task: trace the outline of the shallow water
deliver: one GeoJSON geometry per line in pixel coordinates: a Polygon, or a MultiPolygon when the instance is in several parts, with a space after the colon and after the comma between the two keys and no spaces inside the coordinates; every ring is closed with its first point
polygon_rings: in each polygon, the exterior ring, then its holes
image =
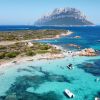
{"type": "MultiPolygon", "coordinates": [[[[26,95],[27,93],[30,99],[26,99],[27,100],[30,100],[34,97],[35,99],[33,100],[39,100],[37,97],[37,95],[41,95],[41,98],[43,97],[45,93],[49,93],[51,90],[51,95],[48,95],[50,96],[45,98],[49,100],[55,100],[52,98],[54,98],[53,94],[57,96],[57,97],[56,97],[57,100],[68,100],[68,98],[63,93],[66,88],[70,90],[75,94],[75,98],[71,100],[94,100],[94,97],[99,94],[98,93],[100,90],[100,81],[98,82],[97,82],[94,80],[98,77],[96,76],[91,75],[93,74],[87,73],[81,69],[79,69],[77,65],[88,61],[92,62],[92,60],[96,60],[100,59],[99,55],[98,57],[89,57],[91,58],[85,57],[81,57],[81,60],[80,57],[68,58],[59,59],[53,60],[45,60],[29,62],[29,61],[24,62],[24,64],[22,63],[19,65],[12,65],[12,68],[10,65],[10,69],[7,70],[6,75],[5,79],[2,80],[4,81],[2,82],[6,84],[1,84],[1,81],[0,84],[0,94],[2,93],[1,89],[6,88],[6,86],[9,86],[9,88],[7,94],[17,93],[15,94],[18,96],[19,98],[19,96],[23,98],[22,100],[25,100],[26,95]],[[72,70],[67,69],[66,66],[70,63],[72,63],[75,68],[72,70]],[[10,86],[10,85],[12,80],[13,85],[10,86]],[[30,98],[30,94],[31,95],[33,96],[32,98],[30,98]],[[15,79],[16,75],[18,77],[15,79]],[[34,96],[33,95],[35,92],[35,95],[34,96]],[[57,99],[59,97],[60,99],[57,99]],[[19,69],[20,67],[20,71],[19,69]],[[4,88],[1,88],[2,87],[4,88]],[[52,99],[49,99],[50,98],[52,99]]],[[[46,99],[39,99],[41,100],[45,100],[46,99]]],[[[0,77],[0,82],[1,80],[2,81],[1,79],[0,77]]],[[[4,90],[5,92],[5,89],[4,90]]]]}
{"type": "MultiPolygon", "coordinates": [[[[0,96],[3,96],[4,94],[4,98],[1,100],[6,100],[5,97],[14,93],[16,94],[17,98],[17,100],[69,100],[69,98],[63,94],[65,89],[69,89],[71,91],[75,94],[75,98],[71,99],[74,100],[95,100],[93,99],[97,96],[100,97],[100,81],[96,81],[97,78],[100,78],[100,56],[92,57],[81,57],[75,56],[77,57],[68,57],[60,59],[50,60],[27,61],[26,61],[19,64],[15,64],[11,65],[6,68],[3,68],[4,75],[0,75],[0,96]],[[71,63],[72,64],[73,64],[74,68],[73,70],[69,70],[66,66],[71,63]]],[[[100,50],[100,46],[98,42],[97,44],[96,42],[99,39],[100,35],[97,36],[98,33],[99,35],[100,29],[99,31],[100,28],[96,28],[92,29],[93,28],[77,28],[71,29],[76,33],[68,37],[63,37],[59,39],[55,40],[47,40],[39,41],[37,42],[50,43],[60,45],[68,49],[66,46],[67,43],[75,43],[82,46],[82,48],[87,47],[92,47],[98,50],[100,50]],[[77,40],[76,39],[72,39],[69,37],[75,36],[77,35],[81,35],[82,38],[77,40]],[[89,35],[89,32],[91,32],[91,35],[89,35]],[[95,36],[93,32],[95,32],[96,36],[95,36]],[[97,31],[94,29],[97,29],[99,29],[97,31]],[[91,41],[91,45],[90,43],[91,41]]]]}

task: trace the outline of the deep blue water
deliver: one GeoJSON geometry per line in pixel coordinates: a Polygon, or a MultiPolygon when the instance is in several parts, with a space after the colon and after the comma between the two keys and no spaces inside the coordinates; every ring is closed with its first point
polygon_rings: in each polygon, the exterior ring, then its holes
{"type": "Polygon", "coordinates": [[[73,43],[78,45],[82,47],[83,48],[89,47],[93,47],[94,49],[98,49],[99,51],[100,47],[100,26],[88,26],[84,27],[86,26],[82,27],[58,27],[54,26],[56,27],[51,26],[53,27],[48,26],[50,27],[42,26],[44,27],[34,26],[26,26],[24,25],[16,26],[12,25],[14,26],[0,26],[0,31],[9,31],[24,30],[31,30],[46,29],[60,29],[58,30],[62,29],[66,30],[70,30],[74,32],[75,33],[69,36],[60,38],[61,39],[51,40],[46,40],[48,41],[44,40],[43,42],[43,40],[39,42],[41,42],[55,44],[61,45],[64,46],[69,43],[73,43]],[[81,36],[81,38],[79,39],[74,39],[73,37],[75,36],[81,36]],[[99,43],[98,41],[99,39],[99,43]]]}

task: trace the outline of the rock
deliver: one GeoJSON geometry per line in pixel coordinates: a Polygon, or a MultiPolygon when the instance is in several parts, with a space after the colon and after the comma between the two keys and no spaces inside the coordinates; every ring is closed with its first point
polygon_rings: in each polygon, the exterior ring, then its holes
{"type": "Polygon", "coordinates": [[[90,48],[85,48],[87,49],[84,49],[79,52],[79,56],[96,56],[96,51],[94,49],[90,48]]]}
{"type": "Polygon", "coordinates": [[[26,42],[25,45],[29,46],[27,47],[32,47],[33,45],[34,44],[30,42],[26,42]]]}
{"type": "Polygon", "coordinates": [[[0,96],[0,100],[5,100],[6,96],[4,95],[5,96],[0,96]]]}

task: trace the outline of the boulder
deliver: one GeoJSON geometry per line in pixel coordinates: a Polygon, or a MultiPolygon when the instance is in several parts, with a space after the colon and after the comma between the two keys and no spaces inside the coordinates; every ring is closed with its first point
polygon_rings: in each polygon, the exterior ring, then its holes
{"type": "Polygon", "coordinates": [[[90,48],[87,48],[82,50],[79,52],[80,57],[81,56],[96,56],[96,51],[94,49],[90,48]]]}

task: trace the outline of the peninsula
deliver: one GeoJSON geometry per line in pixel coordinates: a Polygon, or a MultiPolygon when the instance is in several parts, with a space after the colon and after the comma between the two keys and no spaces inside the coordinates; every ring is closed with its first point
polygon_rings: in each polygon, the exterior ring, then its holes
{"type": "Polygon", "coordinates": [[[50,44],[45,44],[41,43],[33,42],[33,40],[48,39],[60,38],[62,36],[66,36],[72,34],[72,32],[63,30],[30,30],[26,31],[16,31],[4,32],[0,32],[0,64],[6,63],[6,62],[18,60],[23,58],[26,59],[28,57],[32,57],[36,58],[41,59],[41,56],[45,58],[51,59],[55,58],[59,58],[64,57],[62,54],[60,49],[50,44]]]}

